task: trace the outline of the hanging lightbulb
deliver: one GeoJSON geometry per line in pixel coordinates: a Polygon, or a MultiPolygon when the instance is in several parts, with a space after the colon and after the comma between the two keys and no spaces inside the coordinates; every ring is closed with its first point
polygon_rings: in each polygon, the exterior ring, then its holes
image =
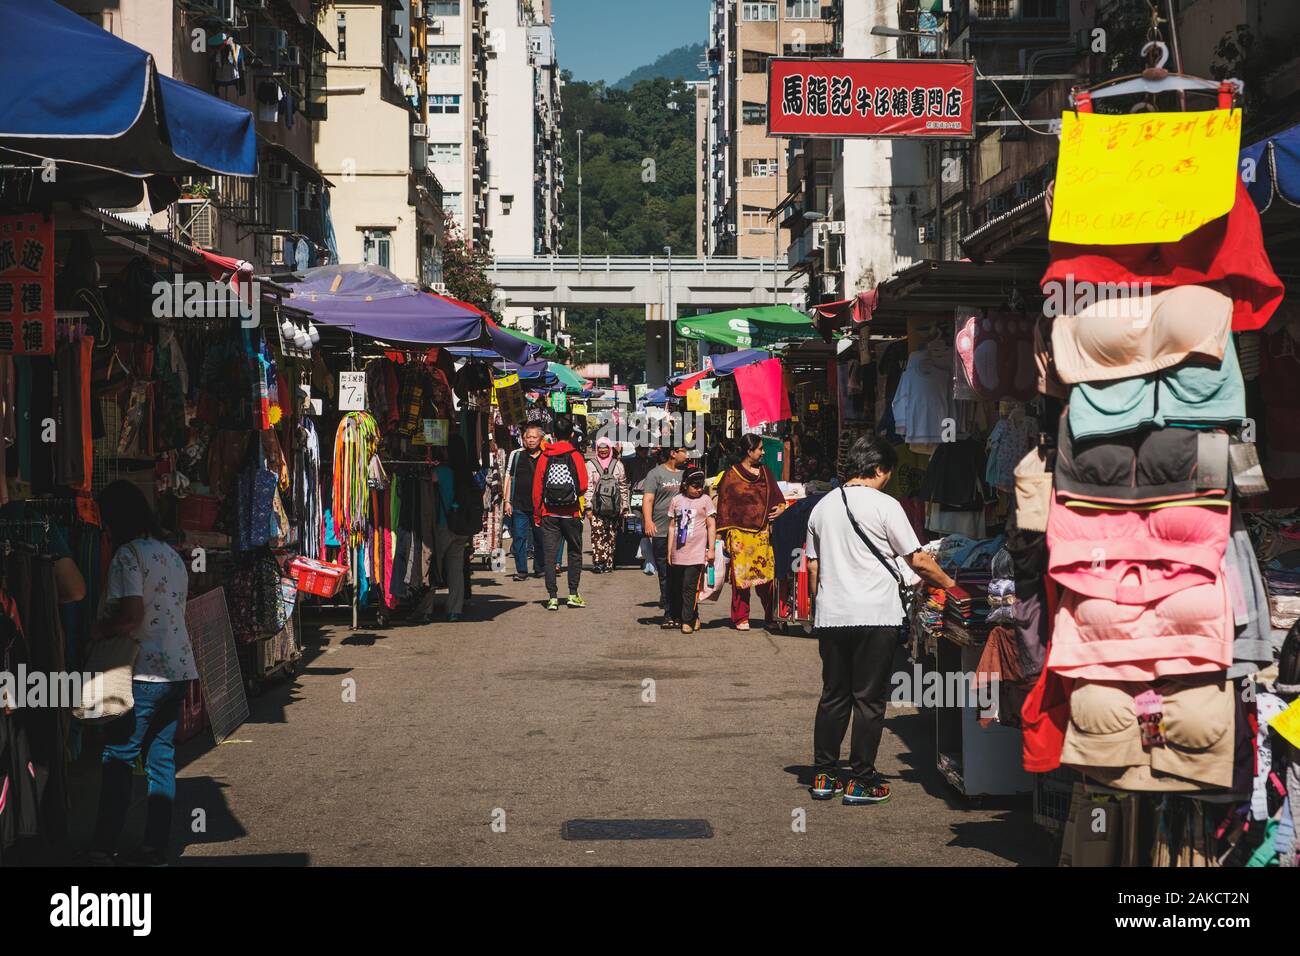
{"type": "Polygon", "coordinates": [[[309,323],[308,328],[308,332],[310,340],[313,345],[319,343],[320,339],[320,334],[314,323],[309,323]]]}

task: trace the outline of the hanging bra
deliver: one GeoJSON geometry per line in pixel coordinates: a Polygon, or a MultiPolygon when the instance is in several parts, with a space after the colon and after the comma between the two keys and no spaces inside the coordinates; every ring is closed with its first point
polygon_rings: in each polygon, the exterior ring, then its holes
{"type": "Polygon", "coordinates": [[[1229,435],[1218,429],[1162,428],[1075,442],[1066,415],[1061,416],[1054,478],[1056,492],[1070,498],[1109,503],[1146,503],[1226,493],[1229,488],[1229,435]]]}
{"type": "Polygon", "coordinates": [[[1125,604],[1066,591],[1056,612],[1048,667],[1063,677],[1095,681],[1152,681],[1163,678],[1226,670],[1231,665],[1234,633],[1232,606],[1226,580],[1221,576],[1212,581],[1185,588],[1146,605],[1125,604]]]}
{"type": "Polygon", "coordinates": [[[1218,288],[1189,284],[1145,295],[1104,299],[1073,314],[1057,316],[1052,327],[1052,352],[1058,377],[1066,384],[1107,381],[1145,375],[1172,367],[1192,358],[1220,363],[1230,332],[1233,301],[1218,288]]]}
{"type": "Polygon", "coordinates": [[[1056,581],[1077,594],[1128,604],[1146,604],[1180,590],[1218,579],[1231,529],[1230,508],[1191,501],[1184,506],[1141,509],[1118,509],[1072,506],[1055,497],[1050,504],[1047,539],[1049,557],[1048,574],[1056,581]]]}
{"type": "Polygon", "coordinates": [[[1074,439],[1079,440],[1129,433],[1143,428],[1182,424],[1194,427],[1235,427],[1245,416],[1245,390],[1234,347],[1229,339],[1225,346],[1222,362],[1217,366],[1186,364],[1143,376],[1093,384],[1076,384],[1070,389],[1069,423],[1074,439]]]}
{"type": "Polygon", "coordinates": [[[1173,680],[1156,683],[1097,683],[1086,681],[1075,684],[1070,697],[1070,717],[1060,763],[1078,768],[1100,782],[1118,789],[1146,791],[1186,791],[1232,787],[1235,712],[1231,684],[1220,675],[1206,680],[1173,680]],[[1134,697],[1151,688],[1160,694],[1166,743],[1143,747],[1134,697]]]}

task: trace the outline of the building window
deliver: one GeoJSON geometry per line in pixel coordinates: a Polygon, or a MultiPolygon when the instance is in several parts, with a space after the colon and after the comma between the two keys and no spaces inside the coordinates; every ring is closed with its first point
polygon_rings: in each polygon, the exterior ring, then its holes
{"type": "Polygon", "coordinates": [[[743,159],[743,166],[744,176],[749,177],[763,178],[774,177],[778,174],[778,162],[776,158],[765,158],[761,159],[743,159]]]}
{"type": "Polygon", "coordinates": [[[434,164],[451,164],[461,162],[462,148],[460,143],[429,143],[429,163],[434,164]]]}
{"type": "Polygon", "coordinates": [[[978,0],[978,16],[985,19],[1008,19],[1011,15],[1011,0],[978,0]]]}
{"type": "Polygon", "coordinates": [[[1055,19],[1059,16],[1057,0],[1022,0],[1022,17],[1028,19],[1055,19]]]}
{"type": "Polygon", "coordinates": [[[368,264],[376,265],[386,268],[390,268],[391,239],[392,230],[388,229],[368,229],[363,232],[363,260],[368,264]]]}
{"type": "Polygon", "coordinates": [[[429,47],[429,54],[428,61],[430,67],[453,65],[459,65],[461,61],[461,49],[459,45],[437,45],[429,47]]]}
{"type": "Polygon", "coordinates": [[[747,231],[751,229],[767,230],[772,227],[769,218],[771,212],[770,208],[745,204],[742,210],[742,228],[747,231]]]}
{"type": "Polygon", "coordinates": [[[344,62],[347,58],[346,41],[346,12],[338,12],[336,20],[337,30],[337,40],[336,44],[337,52],[337,59],[344,62]]]}
{"type": "Polygon", "coordinates": [[[746,73],[766,73],[768,60],[773,54],[765,52],[747,50],[743,52],[743,71],[746,73]]]}
{"type": "Polygon", "coordinates": [[[744,2],[742,6],[742,19],[746,21],[777,21],[777,10],[778,4],[774,2],[744,2]]]}
{"type": "Polygon", "coordinates": [[[445,213],[451,215],[461,215],[463,208],[462,193],[456,192],[444,192],[442,199],[442,208],[445,213]]]}
{"type": "Polygon", "coordinates": [[[461,12],[461,5],[460,0],[429,0],[428,6],[432,16],[439,17],[460,16],[461,12]]]}
{"type": "Polygon", "coordinates": [[[429,114],[460,114],[461,95],[437,94],[429,96],[429,114]]]}
{"type": "Polygon", "coordinates": [[[767,107],[765,103],[749,102],[743,103],[743,123],[749,125],[765,124],[767,120],[767,107]]]}
{"type": "Polygon", "coordinates": [[[786,0],[785,9],[785,15],[787,19],[821,19],[821,0],[786,0]]]}

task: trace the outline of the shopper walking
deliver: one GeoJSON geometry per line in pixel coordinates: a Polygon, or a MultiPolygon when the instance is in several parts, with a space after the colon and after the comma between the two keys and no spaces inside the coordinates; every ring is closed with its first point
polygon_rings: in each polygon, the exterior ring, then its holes
{"type": "MultiPolygon", "coordinates": [[[[434,556],[440,578],[447,590],[445,613],[448,622],[457,622],[462,618],[468,589],[466,553],[473,536],[482,525],[483,513],[482,491],[474,480],[463,439],[460,435],[451,435],[445,459],[434,468],[436,522],[434,526],[434,556]]],[[[412,624],[426,624],[431,621],[436,589],[430,587],[414,610],[411,619],[412,624]]]]}
{"type": "Polygon", "coordinates": [[[526,580],[528,573],[528,558],[531,550],[533,557],[533,570],[536,577],[542,577],[543,546],[540,526],[534,520],[532,491],[535,467],[542,454],[543,430],[538,423],[526,425],[522,435],[522,447],[512,451],[507,460],[503,491],[505,502],[505,513],[511,538],[511,549],[515,562],[516,572],[513,578],[516,582],[526,580]]]}
{"type": "Polygon", "coordinates": [[[101,518],[114,549],[108,573],[105,595],[105,616],[95,624],[96,639],[130,637],[140,644],[133,669],[133,710],[107,724],[108,737],[102,755],[102,775],[97,818],[88,862],[100,865],[111,865],[131,801],[134,762],[143,752],[148,789],[144,842],[130,861],[139,865],[166,865],[175,792],[175,732],[181,704],[189,682],[198,676],[185,618],[188,583],[186,564],[163,539],[155,515],[139,486],[127,481],[114,481],[103,489],[98,500],[101,518]]]}
{"type": "Polygon", "coordinates": [[[749,630],[750,589],[757,589],[767,625],[773,622],[775,600],[774,583],[776,577],[770,531],[771,522],[786,508],[776,475],[763,463],[763,444],[755,434],[745,434],[737,441],[741,461],[726,470],[718,486],[717,523],[719,533],[723,535],[729,560],[729,577],[732,588],[731,621],[738,630],[749,630]]]}
{"type": "MultiPolygon", "coordinates": [[[[622,459],[632,493],[637,494],[643,492],[645,479],[656,464],[650,453],[649,446],[639,445],[634,447],[634,453],[622,459]]],[[[652,539],[643,535],[641,540],[640,551],[643,562],[643,573],[650,576],[656,573],[653,560],[652,539]]]]}
{"type": "Polygon", "coordinates": [[[685,447],[669,447],[663,463],[650,471],[645,480],[643,489],[642,512],[646,536],[652,543],[652,551],[660,592],[660,605],[665,615],[662,626],[666,628],[676,627],[682,622],[673,615],[668,579],[669,566],[668,553],[669,507],[680,490],[683,467],[688,457],[685,447]]]}
{"type": "Polygon", "coordinates": [[[613,570],[616,541],[622,521],[628,510],[630,501],[630,489],[623,463],[616,454],[612,440],[604,435],[596,439],[595,452],[587,461],[589,495],[587,513],[590,518],[594,573],[603,574],[613,570]]]}
{"type": "Polygon", "coordinates": [[[588,488],[586,464],[580,451],[572,444],[573,430],[571,419],[566,415],[556,416],[554,428],[555,441],[546,447],[535,468],[533,486],[534,519],[542,529],[544,570],[548,599],[545,606],[549,611],[558,609],[557,558],[562,542],[568,545],[568,592],[567,606],[575,608],[587,607],[579,592],[582,564],[582,533],[581,500],[588,488]]]}
{"type": "Polygon", "coordinates": [[[890,789],[874,766],[884,726],[891,669],[901,639],[904,614],[902,590],[914,586],[918,577],[934,587],[951,587],[954,583],[928,552],[920,550],[920,543],[899,501],[882,492],[897,462],[897,451],[881,439],[866,436],[853,445],[848,456],[848,479],[839,490],[826,495],[811,511],[806,548],[810,588],[814,601],[814,629],[822,662],[823,687],[815,718],[813,799],[831,799],[840,793],[847,805],[880,804],[890,799],[890,789]],[[837,774],[840,750],[852,711],[850,754],[851,777],[845,784],[837,774]]]}
{"type": "Polygon", "coordinates": [[[667,616],[681,621],[681,633],[688,634],[699,628],[698,607],[699,584],[709,556],[713,550],[716,531],[716,507],[706,491],[706,475],[702,469],[692,468],[685,472],[680,493],[674,497],[669,510],[668,559],[670,568],[669,581],[669,598],[672,603],[667,616]]]}

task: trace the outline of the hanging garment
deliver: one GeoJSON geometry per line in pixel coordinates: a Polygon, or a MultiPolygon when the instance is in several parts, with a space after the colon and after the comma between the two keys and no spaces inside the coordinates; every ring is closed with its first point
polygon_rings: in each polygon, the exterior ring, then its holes
{"type": "Polygon", "coordinates": [[[1186,364],[1149,375],[1095,384],[1079,384],[1071,387],[1068,418],[1074,439],[1081,440],[1128,433],[1144,428],[1179,424],[1202,427],[1236,427],[1246,415],[1244,385],[1237,362],[1235,349],[1230,341],[1226,344],[1222,363],[1218,367],[1186,364]]]}
{"type": "Polygon", "coordinates": [[[1080,596],[1133,605],[1144,605],[1183,590],[1218,580],[1231,526],[1230,508],[1192,504],[1146,510],[1110,510],[1068,506],[1058,498],[1051,503],[1047,535],[1051,578],[1080,596]]]}
{"type": "Polygon", "coordinates": [[[1036,396],[1035,367],[1032,340],[1032,320],[1016,313],[993,313],[981,316],[971,316],[962,323],[954,337],[955,352],[966,380],[975,397],[990,400],[1011,398],[1026,402],[1036,396]]]}
{"type": "Polygon", "coordinates": [[[949,431],[950,423],[956,419],[955,402],[952,396],[952,351],[946,350],[937,352],[926,348],[912,353],[902,374],[891,404],[894,430],[906,440],[909,445],[934,444],[950,440],[954,437],[949,431]]]}
{"type": "Polygon", "coordinates": [[[788,421],[791,415],[789,396],[784,384],[784,375],[781,361],[774,358],[736,369],[733,377],[749,427],[754,427],[771,422],[788,421]]]}
{"type": "Polygon", "coordinates": [[[1054,287],[1077,287],[1085,283],[1150,284],[1155,288],[1226,282],[1233,304],[1233,332],[1263,328],[1280,304],[1284,289],[1269,261],[1264,245],[1259,215],[1243,184],[1238,183],[1235,205],[1227,215],[1208,223],[1174,243],[1118,245],[1114,246],[1050,243],[1051,261],[1041,283],[1046,294],[1054,287]]]}
{"type": "Polygon", "coordinates": [[[297,425],[297,439],[294,444],[295,455],[293,489],[293,508],[298,530],[297,538],[301,554],[313,558],[321,558],[323,554],[324,527],[320,481],[320,455],[319,436],[314,421],[304,416],[297,425]]]}
{"type": "Polygon", "coordinates": [[[1275,645],[1270,621],[1268,596],[1248,531],[1238,509],[1233,509],[1230,541],[1225,558],[1225,567],[1233,603],[1235,634],[1233,649],[1233,663],[1227,672],[1230,679],[1246,677],[1272,665],[1277,658],[1280,644],[1275,645]]]}
{"type": "Polygon", "coordinates": [[[1054,619],[1050,665],[1064,676],[1095,681],[1150,681],[1160,678],[1227,670],[1231,663],[1234,631],[1228,588],[1221,577],[1211,582],[1188,587],[1146,604],[1127,604],[1065,591],[1054,619]]]}
{"type": "Polygon", "coordinates": [[[1001,417],[995,425],[986,442],[988,457],[984,480],[991,487],[1003,490],[1013,490],[1015,483],[1015,469],[1033,443],[1027,423],[1008,417],[1001,417]]]}
{"type": "Polygon", "coordinates": [[[1062,764],[1075,767],[1102,783],[1117,789],[1145,791],[1181,791],[1230,788],[1232,782],[1235,715],[1233,685],[1220,674],[1203,679],[1164,680],[1154,683],[1096,683],[1086,680],[1076,683],[1070,695],[1070,720],[1061,757],[1062,764]],[[1144,743],[1136,697],[1153,691],[1159,695],[1164,743],[1144,743]]]}
{"type": "Polygon", "coordinates": [[[1216,287],[1190,285],[1157,291],[1153,294],[1104,299],[1074,313],[1057,316],[1052,325],[1052,351],[1058,378],[1066,384],[1109,381],[1155,373],[1182,364],[1219,364],[1230,336],[1233,301],[1216,287]]]}
{"type": "Polygon", "coordinates": [[[370,516],[369,480],[371,460],[376,457],[379,443],[379,436],[374,418],[366,412],[348,412],[341,420],[336,433],[333,463],[333,478],[332,511],[335,533],[339,541],[350,547],[359,544],[369,526],[370,516]]]}

